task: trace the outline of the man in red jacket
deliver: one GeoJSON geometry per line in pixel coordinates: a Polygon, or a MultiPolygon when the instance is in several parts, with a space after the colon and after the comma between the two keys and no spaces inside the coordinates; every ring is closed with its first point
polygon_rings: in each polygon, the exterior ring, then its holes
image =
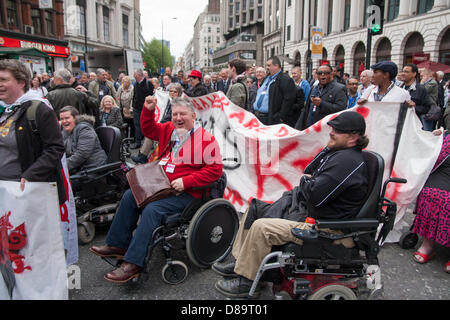
{"type": "Polygon", "coordinates": [[[106,239],[106,246],[94,246],[90,249],[94,254],[104,257],[117,257],[124,260],[120,267],[104,276],[106,280],[117,283],[124,283],[139,276],[143,266],[148,247],[153,231],[162,224],[167,216],[182,212],[185,207],[195,198],[201,198],[202,192],[192,188],[206,186],[221,178],[223,168],[219,146],[214,137],[195,122],[196,116],[192,103],[186,98],[177,98],[172,101],[172,121],[162,124],[155,121],[156,98],[152,96],[147,96],[141,116],[141,126],[143,134],[148,138],[159,142],[159,153],[160,163],[171,183],[172,187],[181,194],[150,203],[142,210],[139,210],[131,190],[125,192],[106,239]],[[139,216],[142,217],[137,227],[139,216]]]}

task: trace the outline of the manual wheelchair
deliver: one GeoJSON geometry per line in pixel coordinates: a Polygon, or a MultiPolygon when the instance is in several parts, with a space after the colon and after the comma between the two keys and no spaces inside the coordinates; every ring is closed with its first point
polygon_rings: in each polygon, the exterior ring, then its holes
{"type": "MultiPolygon", "coordinates": [[[[172,259],[172,250],[185,250],[190,261],[199,268],[208,268],[214,263],[222,260],[230,253],[239,225],[239,219],[235,208],[229,201],[222,198],[226,187],[227,181],[225,171],[219,180],[208,186],[193,189],[202,190],[202,198],[194,199],[182,212],[168,216],[160,227],[154,230],[148,247],[144,265],[140,277],[145,281],[149,275],[149,263],[156,248],[161,247],[166,260],[161,272],[162,280],[168,284],[174,285],[182,283],[188,277],[188,267],[184,262],[172,259]]],[[[119,267],[122,261],[114,258],[101,258],[114,267],[119,267]]]]}
{"type": "Polygon", "coordinates": [[[363,157],[368,169],[368,195],[365,202],[356,218],[352,220],[341,220],[337,221],[317,220],[310,230],[291,229],[292,234],[303,241],[303,245],[291,243],[278,247],[274,247],[271,253],[266,256],[261,263],[249,294],[249,298],[255,298],[256,287],[261,280],[268,281],[274,283],[272,289],[276,299],[343,300],[369,299],[374,297],[381,292],[382,288],[378,256],[381,245],[393,227],[397,208],[396,203],[385,197],[387,185],[392,182],[397,183],[406,183],[406,179],[390,178],[383,185],[384,161],[382,157],[376,153],[363,151],[363,157]],[[333,241],[345,238],[352,238],[355,244],[354,248],[349,249],[341,245],[334,245],[333,241]],[[327,232],[323,229],[340,230],[343,234],[338,234],[327,232]],[[377,237],[376,235],[380,225],[382,226],[377,237]]]}
{"type": "Polygon", "coordinates": [[[107,126],[105,127],[99,127],[95,130],[102,146],[107,155],[107,163],[96,168],[80,171],[75,174],[70,176],[74,195],[77,215],[78,233],[78,240],[80,244],[86,244],[91,242],[95,238],[95,225],[106,225],[111,223],[123,194],[129,188],[126,176],[126,174],[130,167],[125,160],[124,141],[118,128],[107,126]]]}

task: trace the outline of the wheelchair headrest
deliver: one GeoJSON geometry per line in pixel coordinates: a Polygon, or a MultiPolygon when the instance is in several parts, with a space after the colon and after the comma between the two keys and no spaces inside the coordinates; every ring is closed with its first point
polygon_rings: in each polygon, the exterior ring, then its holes
{"type": "Polygon", "coordinates": [[[106,153],[108,157],[107,162],[109,163],[121,161],[120,159],[121,145],[121,134],[119,129],[115,127],[109,126],[99,127],[96,130],[96,131],[102,147],[106,153]]]}
{"type": "Polygon", "coordinates": [[[377,212],[378,204],[381,192],[383,178],[384,172],[384,159],[378,154],[374,152],[370,151],[363,151],[362,154],[366,165],[367,171],[368,189],[368,193],[365,202],[356,218],[356,219],[373,218],[377,218],[377,212]]]}

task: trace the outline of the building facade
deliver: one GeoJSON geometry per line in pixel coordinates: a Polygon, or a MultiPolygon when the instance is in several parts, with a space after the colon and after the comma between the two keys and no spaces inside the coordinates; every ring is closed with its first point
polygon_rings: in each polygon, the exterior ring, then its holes
{"type": "Polygon", "coordinates": [[[0,0],[0,49],[5,50],[14,50],[32,48],[37,49],[49,55],[49,59],[34,57],[20,56],[19,59],[30,64],[32,71],[39,73],[46,72],[50,72],[65,65],[65,62],[70,55],[70,50],[68,44],[64,37],[64,9],[62,0],[49,0],[44,4],[37,0],[0,0]]]}
{"type": "MultiPolygon", "coordinates": [[[[285,40],[284,55],[307,70],[310,52],[308,42],[309,26],[316,26],[321,27],[324,33],[323,42],[323,60],[313,60],[313,66],[316,67],[323,63],[342,66],[346,72],[352,75],[357,75],[362,68],[371,67],[360,64],[365,64],[366,57],[367,33],[366,9],[369,4],[369,0],[286,0],[286,16],[282,26],[285,40]]],[[[408,63],[421,61],[425,59],[450,65],[450,0],[386,0],[385,5],[383,34],[374,36],[372,40],[370,65],[382,60],[391,60],[401,67],[408,63]]],[[[271,54],[272,48],[267,48],[265,53],[266,57],[271,54]]],[[[289,70],[294,64],[287,64],[285,69],[289,70]]]]}
{"type": "Polygon", "coordinates": [[[140,0],[64,0],[65,22],[65,36],[69,43],[72,53],[69,67],[73,72],[94,71],[98,68],[102,68],[112,71],[114,78],[121,72],[129,73],[134,68],[129,64],[135,63],[142,65],[138,57],[142,47],[142,42],[140,18],[140,0]]]}
{"type": "Polygon", "coordinates": [[[263,50],[262,39],[264,32],[264,8],[265,0],[222,0],[220,9],[221,21],[221,28],[225,41],[223,46],[217,49],[214,55],[214,64],[216,68],[227,67],[228,62],[235,58],[239,58],[245,61],[249,65],[261,65],[263,62],[263,50]]]}
{"type": "Polygon", "coordinates": [[[193,49],[194,69],[200,70],[203,72],[208,72],[212,71],[213,63],[213,54],[217,48],[221,47],[224,42],[220,26],[220,0],[210,0],[204,11],[198,17],[194,25],[194,33],[192,45],[193,49]]]}

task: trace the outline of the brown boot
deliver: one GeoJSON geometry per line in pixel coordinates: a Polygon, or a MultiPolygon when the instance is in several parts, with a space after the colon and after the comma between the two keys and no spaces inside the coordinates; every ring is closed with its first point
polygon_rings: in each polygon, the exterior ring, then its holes
{"type": "Polygon", "coordinates": [[[131,280],[140,276],[140,272],[142,271],[142,268],[134,264],[129,263],[127,262],[123,262],[120,267],[113,271],[108,273],[104,276],[104,279],[116,283],[125,283],[131,280]]]}
{"type": "Polygon", "coordinates": [[[102,246],[91,246],[90,251],[99,256],[104,257],[113,257],[118,259],[122,259],[126,252],[126,250],[121,248],[108,246],[109,245],[106,245],[102,246]]]}

